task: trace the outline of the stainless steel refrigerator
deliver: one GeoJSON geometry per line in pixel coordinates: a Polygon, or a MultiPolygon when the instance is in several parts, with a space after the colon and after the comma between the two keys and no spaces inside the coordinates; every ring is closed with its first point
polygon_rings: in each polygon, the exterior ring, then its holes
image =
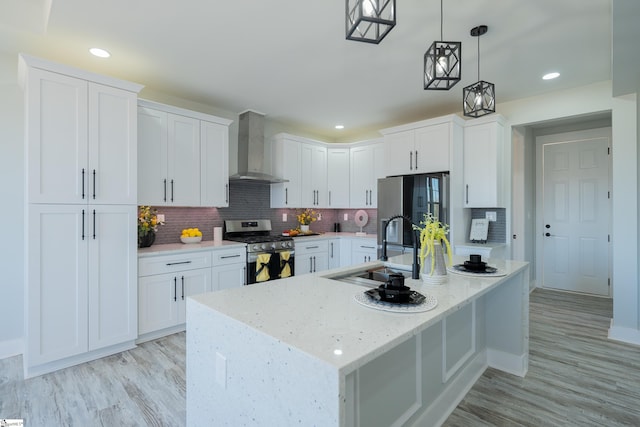
{"type": "MultiPolygon", "coordinates": [[[[432,174],[409,175],[383,178],[378,180],[378,244],[382,246],[384,235],[384,230],[389,218],[399,214],[410,218],[413,223],[418,224],[422,221],[425,213],[431,213],[442,222],[448,224],[450,216],[449,207],[449,173],[434,173],[432,174]]],[[[412,227],[408,222],[398,219],[394,219],[387,228],[387,246],[388,256],[400,254],[412,249],[412,227]]]]}

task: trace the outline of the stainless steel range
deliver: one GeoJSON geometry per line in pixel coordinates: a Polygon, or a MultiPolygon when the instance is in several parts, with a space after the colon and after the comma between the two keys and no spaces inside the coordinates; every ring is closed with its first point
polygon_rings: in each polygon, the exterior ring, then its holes
{"type": "Polygon", "coordinates": [[[271,234],[272,229],[270,219],[260,220],[228,220],[224,222],[224,239],[234,241],[242,242],[247,244],[247,284],[251,284],[293,276],[294,272],[295,247],[293,238],[285,236],[271,234]]]}

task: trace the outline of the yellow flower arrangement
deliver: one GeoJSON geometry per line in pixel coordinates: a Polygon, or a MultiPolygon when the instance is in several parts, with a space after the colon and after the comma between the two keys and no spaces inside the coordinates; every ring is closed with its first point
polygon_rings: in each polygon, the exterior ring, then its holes
{"type": "Polygon", "coordinates": [[[435,254],[435,242],[443,241],[445,243],[448,256],[449,265],[452,265],[452,253],[449,242],[446,236],[449,230],[449,226],[438,221],[431,213],[424,214],[424,219],[420,223],[421,227],[415,225],[412,227],[416,230],[420,230],[420,253],[421,267],[424,273],[424,261],[427,256],[431,255],[431,262],[430,275],[433,275],[435,267],[435,257],[432,255],[435,254]]]}
{"type": "Polygon", "coordinates": [[[308,225],[317,220],[318,215],[315,211],[308,208],[301,212],[302,213],[297,214],[297,218],[298,222],[302,225],[308,225]]]}
{"type": "Polygon", "coordinates": [[[157,214],[157,210],[152,208],[149,206],[139,206],[138,225],[138,237],[146,236],[148,233],[156,233],[159,225],[164,225],[164,221],[158,221],[157,214]]]}

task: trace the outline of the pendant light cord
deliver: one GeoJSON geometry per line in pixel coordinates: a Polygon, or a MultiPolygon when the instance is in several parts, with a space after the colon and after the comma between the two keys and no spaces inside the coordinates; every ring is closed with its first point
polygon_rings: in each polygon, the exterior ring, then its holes
{"type": "Polygon", "coordinates": [[[441,15],[440,19],[441,33],[441,41],[444,41],[443,34],[443,0],[441,0],[441,15]]]}
{"type": "Polygon", "coordinates": [[[478,58],[477,63],[478,63],[477,67],[478,81],[480,81],[480,51],[479,47],[480,43],[480,39],[481,35],[478,35],[478,41],[477,45],[478,53],[477,52],[478,58]]]}

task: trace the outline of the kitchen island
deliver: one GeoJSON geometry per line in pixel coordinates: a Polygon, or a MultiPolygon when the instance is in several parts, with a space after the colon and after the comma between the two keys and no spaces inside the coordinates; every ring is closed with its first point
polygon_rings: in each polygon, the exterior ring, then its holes
{"type": "MultiPolygon", "coordinates": [[[[528,366],[528,263],[496,260],[494,264],[506,275],[499,277],[466,276],[450,273],[444,285],[430,286],[407,278],[406,285],[422,293],[435,296],[439,303],[433,310],[417,313],[392,313],[365,307],[354,299],[367,288],[335,280],[340,276],[383,265],[380,261],[193,297],[187,300],[187,425],[266,425],[347,426],[433,425],[442,423],[488,366],[524,377],[528,366]]],[[[410,270],[410,256],[393,257],[385,265],[410,270]]]]}

